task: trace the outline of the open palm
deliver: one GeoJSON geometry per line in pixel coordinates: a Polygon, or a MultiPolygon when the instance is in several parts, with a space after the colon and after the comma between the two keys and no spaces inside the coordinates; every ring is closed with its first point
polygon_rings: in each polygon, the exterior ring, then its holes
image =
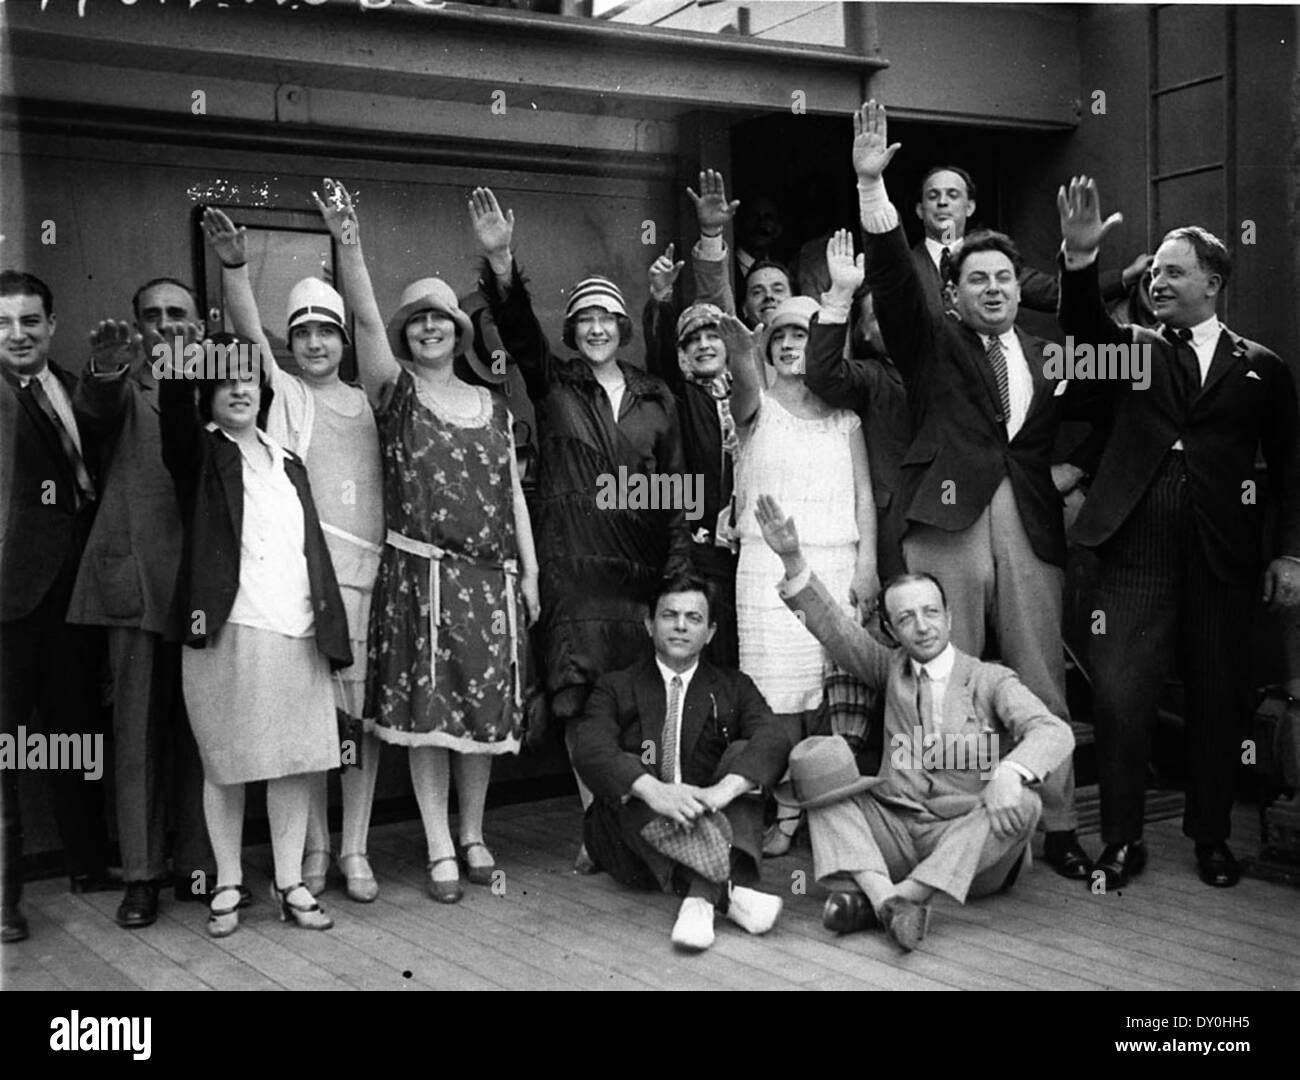
{"type": "Polygon", "coordinates": [[[853,165],[860,180],[874,180],[880,177],[902,144],[888,144],[887,118],[884,106],[871,100],[861,106],[860,110],[854,114],[854,127],[855,135],[852,152],[853,165]]]}

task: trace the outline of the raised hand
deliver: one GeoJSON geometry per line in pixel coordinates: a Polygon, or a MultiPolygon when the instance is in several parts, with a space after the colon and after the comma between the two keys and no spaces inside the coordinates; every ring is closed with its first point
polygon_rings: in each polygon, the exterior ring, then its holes
{"type": "Polygon", "coordinates": [[[468,204],[472,225],[481,248],[486,255],[509,256],[515,220],[513,210],[503,213],[493,192],[489,188],[479,187],[472,192],[468,204]]]}
{"type": "Polygon", "coordinates": [[[312,191],[312,197],[321,216],[334,239],[341,244],[355,244],[359,242],[359,224],[352,196],[343,184],[326,177],[323,181],[327,199],[323,200],[317,192],[312,191]]]}
{"type": "Polygon", "coordinates": [[[151,358],[152,371],[155,378],[183,378],[185,369],[185,352],[189,346],[201,342],[203,338],[203,331],[197,323],[187,322],[178,330],[172,331],[170,339],[164,339],[158,329],[152,325],[143,330],[142,343],[147,355],[151,358]],[[158,353],[158,345],[164,346],[165,352],[158,353]]]}
{"type": "Polygon", "coordinates": [[[710,169],[701,171],[699,175],[700,193],[688,187],[687,192],[695,207],[698,223],[702,234],[713,236],[718,235],[733,218],[740,204],[739,200],[727,201],[722,173],[710,169]]]}
{"type": "Polygon", "coordinates": [[[237,227],[223,211],[209,206],[204,212],[202,225],[206,241],[223,265],[235,267],[246,262],[245,238],[246,230],[243,226],[237,227]]]}
{"type": "Polygon", "coordinates": [[[756,501],[755,516],[765,541],[773,552],[784,559],[800,555],[800,545],[797,531],[793,518],[785,516],[776,500],[771,495],[760,495],[756,501]]]}
{"type": "Polygon", "coordinates": [[[104,320],[97,325],[90,335],[90,342],[92,370],[102,372],[127,364],[133,364],[140,354],[141,338],[127,322],[104,320]]]}
{"type": "Polygon", "coordinates": [[[729,368],[735,371],[739,362],[748,360],[757,347],[757,343],[761,335],[761,326],[751,332],[740,319],[731,314],[724,314],[718,325],[718,330],[726,348],[729,368]]]}
{"type": "Polygon", "coordinates": [[[1078,254],[1087,254],[1096,250],[1107,233],[1122,221],[1122,214],[1116,212],[1103,221],[1101,215],[1100,204],[1095,181],[1085,176],[1073,177],[1067,187],[1058,188],[1057,203],[1063,240],[1067,251],[1078,254]]]}
{"type": "Polygon", "coordinates": [[[862,105],[859,111],[854,114],[854,140],[852,154],[853,165],[860,180],[865,181],[879,179],[901,145],[900,143],[888,144],[886,107],[877,104],[873,98],[862,105]]]}
{"type": "Polygon", "coordinates": [[[674,245],[670,243],[664,253],[656,258],[649,270],[649,282],[652,295],[658,300],[665,300],[671,295],[676,281],[684,265],[684,261],[674,261],[674,245]]]}
{"type": "Polygon", "coordinates": [[[846,229],[840,229],[831,235],[827,244],[826,255],[832,291],[853,294],[862,284],[865,278],[864,255],[859,253],[855,259],[852,233],[846,229]]]}

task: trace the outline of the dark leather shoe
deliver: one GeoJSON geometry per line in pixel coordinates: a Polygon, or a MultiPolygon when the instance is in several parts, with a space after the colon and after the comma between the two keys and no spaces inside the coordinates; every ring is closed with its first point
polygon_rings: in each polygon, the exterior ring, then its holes
{"type": "Polygon", "coordinates": [[[127,882],[125,895],[116,913],[115,920],[120,927],[131,929],[147,927],[156,921],[158,908],[159,886],[156,881],[127,882]]]}
{"type": "Polygon", "coordinates": [[[1107,845],[1096,863],[1096,869],[1100,869],[1105,876],[1105,882],[1107,890],[1121,888],[1128,883],[1129,879],[1140,873],[1147,863],[1147,851],[1144,841],[1139,839],[1127,843],[1107,845]]]}
{"type": "Polygon", "coordinates": [[[91,873],[70,876],[70,893],[79,894],[108,891],[115,891],[121,888],[123,883],[110,875],[107,871],[99,871],[91,873]]]}
{"type": "Polygon", "coordinates": [[[1079,843],[1074,830],[1046,833],[1043,858],[1060,875],[1066,878],[1077,880],[1090,880],[1094,868],[1093,863],[1079,843]]]}
{"type": "Polygon", "coordinates": [[[823,913],[823,924],[825,928],[839,934],[850,933],[873,928],[878,924],[875,913],[869,900],[861,892],[831,892],[825,903],[823,913]]]}
{"type": "Polygon", "coordinates": [[[924,938],[928,927],[930,907],[894,895],[883,903],[879,913],[879,918],[887,936],[905,952],[913,951],[924,938]]]}
{"type": "Polygon", "coordinates": [[[0,929],[0,941],[5,944],[14,943],[27,939],[29,935],[28,922],[16,905],[14,906],[3,906],[2,917],[2,929],[0,929]]]}
{"type": "Polygon", "coordinates": [[[1239,864],[1224,842],[1210,844],[1197,844],[1195,848],[1198,872],[1201,881],[1210,886],[1223,888],[1235,886],[1239,882],[1241,873],[1239,864]]]}

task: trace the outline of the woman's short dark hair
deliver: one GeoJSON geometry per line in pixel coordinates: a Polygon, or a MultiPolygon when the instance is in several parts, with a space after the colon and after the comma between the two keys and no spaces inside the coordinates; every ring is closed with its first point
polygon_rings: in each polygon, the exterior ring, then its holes
{"type": "MultiPolygon", "coordinates": [[[[620,347],[626,346],[633,340],[634,330],[632,320],[626,315],[614,314],[618,330],[620,347]]],[[[572,350],[577,350],[576,333],[576,324],[581,311],[568,318],[564,322],[562,339],[565,346],[572,350]]]]}
{"type": "Polygon", "coordinates": [[[954,284],[960,281],[961,268],[968,257],[980,252],[995,251],[1006,255],[1011,262],[1017,277],[1021,272],[1024,265],[1023,259],[1017,247],[1010,237],[1002,233],[990,230],[985,230],[971,234],[966,237],[955,255],[951,257],[950,270],[951,280],[954,284]]]}
{"type": "Polygon", "coordinates": [[[703,594],[706,600],[708,624],[713,625],[717,622],[715,613],[716,593],[713,585],[707,578],[692,570],[687,570],[672,575],[663,577],[651,595],[649,610],[651,620],[656,617],[659,600],[664,596],[677,593],[697,592],[703,594]]]}
{"type": "MultiPolygon", "coordinates": [[[[223,385],[237,381],[233,379],[211,379],[205,378],[197,381],[197,407],[201,418],[204,423],[212,422],[212,403],[216,390],[223,385]]],[[[258,363],[260,395],[256,426],[265,430],[267,418],[274,393],[270,383],[269,365],[273,360],[269,359],[258,363]]],[[[207,340],[218,346],[252,346],[248,342],[234,334],[222,332],[210,336],[207,340]]]]}

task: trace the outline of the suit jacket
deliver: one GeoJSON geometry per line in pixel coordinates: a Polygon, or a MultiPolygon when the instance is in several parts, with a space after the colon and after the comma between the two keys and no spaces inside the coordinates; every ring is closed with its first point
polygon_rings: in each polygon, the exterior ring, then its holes
{"type": "Polygon", "coordinates": [[[870,686],[885,690],[884,749],[875,795],[892,804],[931,811],[940,817],[955,816],[934,800],[954,796],[979,796],[988,780],[979,761],[967,759],[968,768],[916,768],[913,756],[923,756],[914,743],[918,727],[925,736],[943,735],[998,736],[996,760],[988,764],[990,769],[999,761],[1016,761],[1041,780],[1071,757],[1075,740],[1070,726],[1050,713],[1044,704],[1022,684],[1015,672],[999,664],[982,662],[958,650],[943,702],[935,704],[943,720],[938,732],[929,717],[922,723],[916,708],[917,682],[904,649],[888,649],[843,613],[814,574],[806,587],[785,601],[840,666],[870,686]]]}
{"type": "Polygon", "coordinates": [[[102,470],[100,508],[83,557],[67,618],[72,623],[136,628],[159,634],[165,633],[181,558],[182,529],[175,489],[163,462],[160,433],[158,387],[143,366],[132,372],[125,366],[111,373],[83,372],[74,401],[107,433],[101,447],[102,470]]]}
{"type": "Polygon", "coordinates": [[[810,390],[829,405],[852,410],[860,416],[866,442],[876,507],[881,514],[886,512],[899,489],[901,460],[912,438],[905,386],[900,372],[888,358],[847,359],[842,355],[848,325],[823,325],[814,318],[807,354],[805,382],[810,390]]]}
{"type": "MultiPolygon", "coordinates": [[[[164,462],[173,479],[184,525],[181,560],[168,627],[168,638],[201,649],[224,626],[239,589],[243,508],[243,460],[239,447],[220,430],[205,430],[199,418],[192,381],[168,378],[159,384],[161,445],[164,462]],[[191,621],[194,611],[206,616],[201,630],[191,621]]],[[[304,549],[314,614],[316,646],[336,671],[353,663],[347,617],[302,460],[287,450],[284,467],[302,506],[305,529],[304,549]]]]}
{"type": "MultiPolygon", "coordinates": [[[[705,787],[720,779],[715,774],[729,745],[745,739],[744,748],[733,754],[728,769],[762,787],[774,785],[784,771],[791,746],[785,732],[748,676],[734,669],[718,668],[702,658],[684,697],[679,744],[682,782],[705,787]]],[[[642,774],[658,775],[657,766],[661,759],[660,739],[668,702],[660,671],[652,656],[634,666],[602,676],[593,690],[578,725],[572,759],[576,770],[598,798],[616,802],[629,794],[632,785],[642,774]]]]}
{"type": "Polygon", "coordinates": [[[1243,500],[1243,484],[1254,478],[1257,448],[1262,446],[1278,511],[1273,547],[1277,553],[1300,555],[1300,440],[1297,436],[1297,391],[1286,365],[1272,352],[1224,327],[1201,389],[1189,406],[1176,379],[1174,348],[1157,332],[1140,326],[1119,327],[1105,311],[1098,290],[1096,264],[1080,270],[1063,270],[1060,320],[1063,331],[1080,343],[1149,346],[1151,385],[1136,391],[1128,380],[1072,381],[1069,396],[1109,419],[1112,429],[1073,534],[1083,546],[1099,547],[1114,536],[1137,507],[1175,440],[1182,439],[1188,488],[1198,536],[1213,572],[1224,582],[1246,584],[1257,574],[1261,523],[1260,500],[1243,500]]]}
{"type": "Polygon", "coordinates": [[[900,226],[884,234],[866,234],[868,285],[872,288],[884,341],[906,385],[913,435],[902,461],[900,484],[906,520],[956,532],[970,527],[984,510],[1004,477],[1010,480],[1023,524],[1035,554],[1049,564],[1064,566],[1065,546],[1061,498],[1053,483],[1049,466],[1062,409],[1055,393],[1057,381],[1044,375],[1044,341],[1016,330],[1031,375],[1033,392],[1025,420],[1014,439],[1008,439],[996,384],[980,335],[956,319],[935,311],[927,301],[921,278],[900,226]]]}
{"type": "MultiPolygon", "coordinates": [[[[43,600],[61,573],[74,574],[95,517],[97,502],[89,502],[78,511],[76,504],[76,475],[52,423],[28,394],[20,393],[16,380],[6,374],[0,378],[0,622],[18,619],[30,614],[43,600]]],[[[49,366],[73,403],[84,462],[93,480],[96,476],[95,420],[76,407],[75,378],[56,365],[49,366]]]]}

